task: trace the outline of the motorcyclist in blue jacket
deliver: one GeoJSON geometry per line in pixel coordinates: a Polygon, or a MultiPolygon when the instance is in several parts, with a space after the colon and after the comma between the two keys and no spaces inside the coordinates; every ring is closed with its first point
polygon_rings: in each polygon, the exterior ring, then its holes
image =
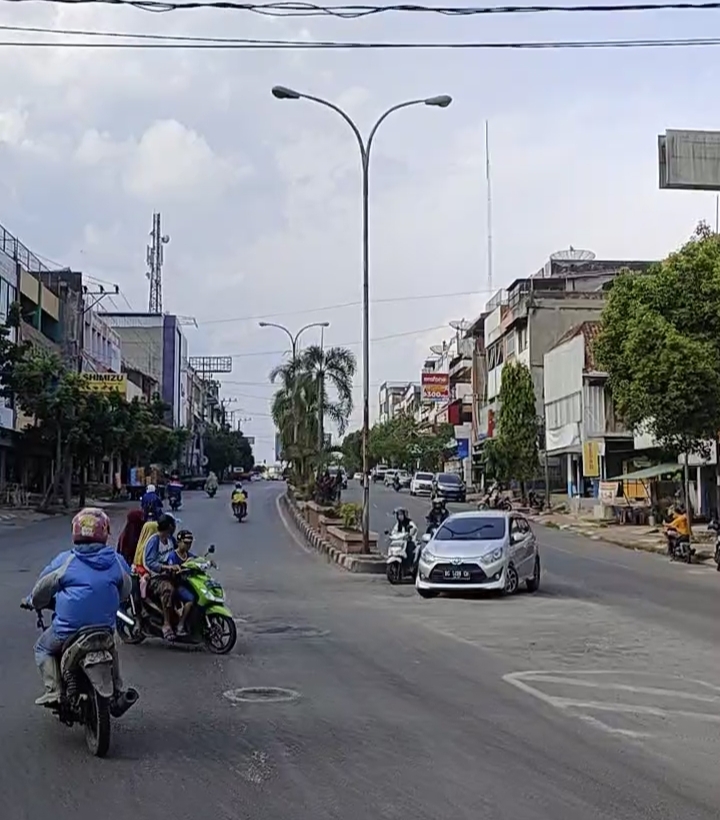
{"type": "Polygon", "coordinates": [[[156,491],[155,484],[148,484],[140,502],[146,521],[157,521],[163,513],[163,503],[156,491]]]}
{"type": "MultiPolygon", "coordinates": [[[[131,591],[130,569],[124,559],[107,543],[110,532],[110,522],[103,510],[96,508],[84,508],[72,520],[73,549],[62,552],[42,571],[26,603],[38,610],[54,608],[54,616],[51,624],[41,635],[35,645],[35,658],[46,691],[35,701],[38,706],[58,701],[60,691],[59,655],[66,640],[83,628],[94,626],[115,629],[116,615],[120,602],[128,598],[131,591]]],[[[123,689],[116,655],[113,670],[116,699],[123,689]]]]}

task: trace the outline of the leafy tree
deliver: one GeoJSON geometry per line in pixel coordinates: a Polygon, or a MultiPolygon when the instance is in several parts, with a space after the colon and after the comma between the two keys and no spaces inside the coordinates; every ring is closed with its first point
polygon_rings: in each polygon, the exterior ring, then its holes
{"type": "Polygon", "coordinates": [[[349,475],[362,471],[362,430],[356,430],[345,435],[341,447],[343,464],[349,475]]]}
{"type": "Polygon", "coordinates": [[[538,436],[539,424],[536,409],[536,401],[531,371],[527,366],[518,362],[510,362],[503,367],[500,392],[498,397],[500,406],[498,417],[497,434],[490,448],[489,456],[491,468],[497,478],[503,481],[516,480],[521,483],[523,496],[525,495],[525,482],[535,477],[539,470],[538,436]]]}
{"type": "Polygon", "coordinates": [[[702,222],[687,243],[644,275],[623,274],[613,281],[602,317],[602,330],[594,346],[597,362],[609,373],[609,384],[618,413],[629,427],[650,432],[663,449],[673,453],[705,451],[707,441],[717,441],[720,428],[720,238],[702,222]]]}
{"type": "Polygon", "coordinates": [[[252,471],[254,464],[254,458],[250,444],[241,431],[231,430],[226,426],[208,430],[205,440],[205,454],[208,459],[208,469],[220,476],[230,467],[234,466],[239,467],[245,472],[252,471]]]}
{"type": "Polygon", "coordinates": [[[421,469],[433,471],[438,470],[450,446],[454,433],[452,425],[442,424],[433,429],[421,425],[414,416],[407,414],[400,414],[383,423],[374,425],[370,432],[369,447],[372,464],[386,462],[393,466],[413,471],[417,466],[421,469]]]}
{"type": "Polygon", "coordinates": [[[313,467],[318,465],[323,457],[320,446],[320,417],[331,420],[342,436],[352,411],[352,382],[356,367],[356,359],[351,351],[338,347],[323,349],[318,346],[309,346],[293,361],[285,362],[274,369],[269,376],[272,383],[279,383],[279,390],[274,394],[271,410],[272,416],[280,435],[284,459],[292,462],[294,473],[306,482],[313,467]]]}

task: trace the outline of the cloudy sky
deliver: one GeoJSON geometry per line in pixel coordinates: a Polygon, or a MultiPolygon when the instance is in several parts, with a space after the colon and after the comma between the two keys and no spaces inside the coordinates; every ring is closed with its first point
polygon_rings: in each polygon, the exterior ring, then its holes
{"type": "MultiPolygon", "coordinates": [[[[449,337],[448,320],[476,316],[488,298],[483,131],[485,118],[490,122],[494,206],[494,282],[497,287],[539,269],[552,251],[570,246],[592,249],[601,258],[656,258],[685,240],[701,217],[715,222],[714,194],[658,191],[656,135],[668,128],[720,128],[715,112],[720,73],[717,49],[538,51],[239,51],[2,47],[0,51],[0,222],[40,255],[121,287],[116,309],[146,309],[145,248],[153,210],[160,209],[169,241],[164,272],[164,309],[196,318],[199,328],[187,328],[192,354],[231,354],[235,365],[224,390],[257,439],[256,456],[271,459],[273,428],[269,415],[267,374],[288,346],[279,332],[257,328],[258,317],[297,327],[312,321],[331,321],[325,341],[360,348],[360,184],[358,151],[348,127],[332,112],[305,101],[275,101],[269,90],[278,83],[337,101],[366,129],[389,104],[446,92],[455,100],[447,110],[420,107],[400,112],[385,123],[375,143],[371,185],[372,397],[383,380],[416,379],[428,345],[449,337]]],[[[0,0],[0,24],[7,26],[280,39],[473,42],[705,36],[717,18],[713,12],[667,12],[623,14],[554,14],[448,18],[390,12],[365,20],[273,19],[243,11],[181,10],[160,14],[96,4],[74,7],[35,0],[11,4],[0,0]]],[[[48,35],[5,32],[0,40],[48,41],[48,35]]],[[[80,35],[64,35],[52,41],[79,42],[80,35]]],[[[360,375],[353,422],[359,422],[360,375]]]]}

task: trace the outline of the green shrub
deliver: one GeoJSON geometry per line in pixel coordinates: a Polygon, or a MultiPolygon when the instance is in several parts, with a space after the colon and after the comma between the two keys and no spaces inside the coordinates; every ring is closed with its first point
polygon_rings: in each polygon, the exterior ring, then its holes
{"type": "Polygon", "coordinates": [[[343,521],[343,526],[345,529],[358,531],[361,529],[362,513],[362,505],[355,503],[343,503],[340,508],[340,516],[343,521]]]}

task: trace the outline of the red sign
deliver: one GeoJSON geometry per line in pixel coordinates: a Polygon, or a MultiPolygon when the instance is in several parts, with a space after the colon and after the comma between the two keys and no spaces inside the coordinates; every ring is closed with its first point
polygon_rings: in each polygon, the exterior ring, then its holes
{"type": "Polygon", "coordinates": [[[421,373],[421,401],[444,401],[449,399],[450,395],[449,374],[440,372],[429,371],[421,373]]]}

